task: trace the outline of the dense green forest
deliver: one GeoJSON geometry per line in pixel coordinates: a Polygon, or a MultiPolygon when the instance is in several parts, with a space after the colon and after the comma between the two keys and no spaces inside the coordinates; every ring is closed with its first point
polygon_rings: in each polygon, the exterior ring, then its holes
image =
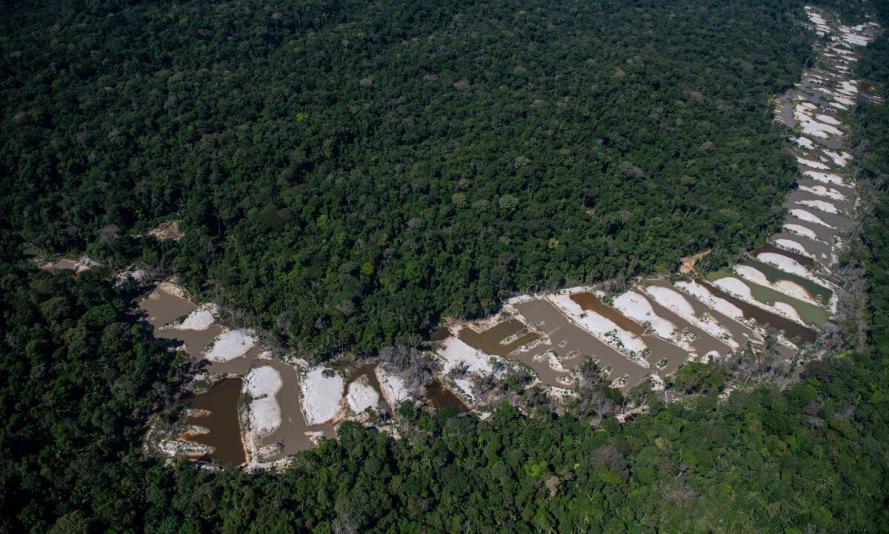
{"type": "Polygon", "coordinates": [[[782,151],[766,100],[797,79],[809,52],[809,35],[799,23],[800,1],[739,2],[701,1],[503,2],[305,2],[293,6],[237,0],[222,2],[50,2],[12,5],[0,22],[0,84],[5,110],[0,128],[1,209],[11,214],[10,227],[38,254],[88,251],[108,264],[142,260],[180,273],[192,290],[240,312],[293,348],[322,355],[347,348],[361,352],[396,343],[414,344],[446,314],[465,318],[491,311],[509,293],[673,269],[679,256],[714,246],[713,262],[723,261],[762,238],[778,223],[782,196],[793,185],[794,162],[782,151]],[[179,243],[160,245],[134,237],[168,218],[180,218],[187,237],[179,243]]]}
{"type": "MultiPolygon", "coordinates": [[[[284,475],[252,475],[229,469],[216,473],[185,464],[170,468],[141,456],[140,445],[146,417],[178,387],[182,372],[164,348],[153,344],[149,328],[124,312],[131,295],[111,288],[96,272],[74,277],[35,271],[25,258],[6,253],[0,269],[0,365],[2,369],[0,445],[0,532],[86,532],[139,530],[168,533],[217,531],[282,532],[313,530],[321,532],[404,531],[609,531],[879,532],[889,530],[889,348],[886,319],[889,308],[889,153],[889,115],[885,107],[866,107],[862,114],[864,130],[875,147],[865,169],[875,186],[874,213],[868,219],[863,247],[854,254],[872,281],[867,301],[872,328],[867,353],[842,355],[808,365],[799,384],[782,393],[767,387],[733,394],[726,403],[716,403],[717,390],[690,401],[665,405],[651,399],[651,412],[622,427],[611,418],[595,429],[588,421],[538,410],[527,418],[505,404],[487,421],[442,410],[436,414],[404,406],[398,415],[407,435],[398,442],[349,422],[340,429],[339,440],[304,454],[284,475]]],[[[21,245],[4,236],[3,251],[19,250],[21,245]]]]}
{"type": "MultiPolygon", "coordinates": [[[[863,221],[864,235],[845,261],[861,266],[867,275],[867,349],[809,364],[797,384],[782,393],[768,386],[734,394],[721,404],[712,390],[686,402],[664,405],[650,398],[651,412],[621,427],[611,418],[595,429],[586,420],[538,409],[525,416],[505,404],[488,420],[405,407],[397,414],[406,436],[398,442],[349,422],[341,428],[340,439],[302,455],[284,475],[249,475],[229,468],[216,473],[186,464],[169,467],[142,456],[140,446],[146,419],[180,387],[184,370],[128,310],[133,295],[128,287],[112,287],[101,270],[74,276],[35,271],[24,251],[37,242],[50,249],[91,245],[121,259],[153,254],[187,270],[187,262],[210,261],[214,277],[225,277],[222,267],[240,247],[246,271],[256,259],[252,248],[274,255],[267,233],[249,234],[264,216],[249,212],[264,194],[229,191],[249,182],[210,173],[169,174],[166,187],[151,185],[178,157],[143,137],[157,118],[128,116],[152,111],[145,101],[134,100],[126,114],[114,107],[127,99],[85,90],[70,101],[111,98],[109,102],[79,111],[53,103],[68,83],[87,87],[102,68],[121,69],[116,75],[144,76],[141,63],[103,64],[101,55],[117,48],[153,57],[156,52],[133,36],[97,46],[98,56],[83,72],[73,66],[93,56],[73,48],[68,62],[54,64],[78,79],[52,83],[59,72],[46,71],[46,84],[30,87],[46,105],[14,127],[15,118],[4,117],[3,171],[14,170],[0,215],[0,446],[0,532],[291,532],[571,531],[889,532],[889,106],[863,105],[857,112],[856,162],[870,211],[863,221]],[[187,242],[156,249],[128,238],[128,232],[145,230],[141,219],[184,207],[151,191],[168,191],[184,202],[208,202],[203,213],[216,214],[216,201],[229,195],[241,200],[219,211],[219,227],[190,218],[187,242]],[[68,113],[81,113],[95,124],[83,128],[95,145],[78,150],[86,162],[93,153],[103,171],[73,164],[69,174],[53,166],[77,152],[52,125],[68,113]],[[113,242],[92,242],[118,199],[134,218],[113,242]],[[156,168],[148,160],[131,183],[132,148],[125,143],[155,145],[156,168]],[[115,141],[101,122],[107,119],[140,128],[115,141]],[[106,190],[93,187],[98,176],[107,176],[106,190]],[[60,194],[69,186],[81,196],[60,194]],[[31,144],[10,146],[11,138],[31,144]]],[[[45,34],[48,49],[56,34],[61,50],[31,50],[27,53],[67,54],[66,33],[121,32],[119,16],[150,17],[161,8],[97,3],[80,12],[25,11],[4,22],[45,34]],[[55,18],[86,23],[52,29],[55,18]]],[[[218,31],[245,36],[246,41],[219,39],[245,62],[262,61],[261,44],[277,31],[273,9],[242,12],[243,22],[218,31]],[[246,20],[266,13],[264,35],[246,20]]],[[[867,49],[859,71],[889,98],[889,39],[885,35],[867,49]]],[[[179,16],[157,20],[156,35],[178,40],[182,25],[208,23],[188,10],[219,10],[219,22],[237,4],[179,5],[179,16]]],[[[269,186],[271,196],[318,178],[326,160],[312,160],[309,151],[300,180],[269,186]]],[[[308,17],[319,27],[313,33],[358,31],[333,15],[308,17]]],[[[244,165],[264,143],[249,128],[224,135],[243,135],[244,165]]],[[[739,157],[738,173],[750,172],[767,151],[727,153],[722,158],[739,157]]],[[[747,185],[766,198],[782,189],[784,177],[747,185]]],[[[232,165],[235,160],[192,153],[186,165],[232,165]]],[[[744,6],[713,7],[711,11],[734,10],[763,24],[769,13],[744,6]]],[[[754,144],[774,135],[756,119],[746,132],[754,144]]],[[[715,191],[725,186],[700,175],[695,191],[715,191]]],[[[651,202],[673,202],[694,194],[653,193],[651,202]]],[[[714,126],[713,139],[741,141],[742,135],[714,126]]],[[[128,86],[133,95],[150,90],[153,77],[128,86]]],[[[650,221],[630,219],[625,223],[645,236],[650,221]]],[[[676,16],[710,20],[707,8],[691,14],[676,9],[676,16]]],[[[705,229],[716,222],[703,211],[694,221],[705,229]]],[[[13,69],[5,30],[3,69],[13,69]]],[[[878,3],[884,27],[889,27],[889,3],[878,3]]],[[[206,76],[227,84],[208,59],[206,76]]],[[[479,246],[498,233],[465,236],[479,246]]],[[[584,265],[607,265],[617,254],[589,260],[584,265]]],[[[667,184],[668,171],[641,180],[667,184]]],[[[739,53],[780,44],[747,43],[739,53]]],[[[625,234],[637,254],[646,242],[625,234]]],[[[378,229],[351,228],[348,239],[378,229]]],[[[329,170],[331,196],[340,169],[329,170]]],[[[613,140],[598,146],[609,159],[613,140]]],[[[202,120],[222,122],[215,109],[202,120]]],[[[544,247],[543,256],[568,253],[544,247]]],[[[302,221],[305,213],[295,210],[287,216],[302,221]]],[[[596,214],[617,208],[597,204],[596,214]]],[[[410,239],[405,229],[390,239],[410,239]]],[[[362,54],[373,45],[353,45],[362,54]]],[[[743,220],[748,237],[757,232],[743,220]]],[[[330,233],[340,219],[329,217],[330,233]]],[[[384,262],[372,271],[382,278],[384,262]]],[[[617,242],[621,232],[601,239],[617,242]]]]}

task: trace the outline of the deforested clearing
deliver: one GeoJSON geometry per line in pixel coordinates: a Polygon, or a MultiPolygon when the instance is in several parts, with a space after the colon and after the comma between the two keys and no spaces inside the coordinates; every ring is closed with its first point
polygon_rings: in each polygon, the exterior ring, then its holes
{"type": "Polygon", "coordinates": [[[208,360],[222,362],[231,360],[242,356],[255,346],[255,340],[250,331],[238,329],[239,330],[226,330],[214,340],[211,347],[205,355],[208,360]]]}
{"type": "Polygon", "coordinates": [[[675,285],[709,306],[719,312],[733,319],[740,321],[744,321],[744,315],[742,310],[724,299],[715,296],[705,287],[693,281],[689,282],[678,281],[675,285]]]}
{"type": "Polygon", "coordinates": [[[620,295],[613,300],[613,306],[623,314],[641,324],[648,324],[657,335],[666,339],[672,339],[676,332],[676,326],[671,322],[657,315],[648,300],[643,296],[633,291],[629,291],[620,295]]]}
{"type": "Polygon", "coordinates": [[[403,378],[389,371],[382,365],[378,365],[375,370],[376,375],[383,395],[387,403],[392,410],[397,409],[400,404],[411,396],[403,378]]]}
{"type": "Polygon", "coordinates": [[[379,402],[379,396],[375,389],[369,384],[366,377],[363,376],[349,384],[347,396],[347,400],[350,410],[356,414],[360,414],[364,412],[369,408],[376,408],[379,402]]]}
{"type": "Polygon", "coordinates": [[[647,286],[644,290],[660,304],[666,307],[690,323],[694,325],[733,348],[737,348],[737,342],[732,338],[727,330],[714,319],[708,316],[698,317],[690,303],[679,293],[672,289],[659,286],[647,286]]]}
{"type": "Polygon", "coordinates": [[[612,304],[616,309],[628,317],[642,324],[650,324],[653,330],[659,335],[663,337],[671,337],[675,329],[675,325],[655,314],[649,302],[641,295],[632,291],[628,291],[614,298],[612,304]]]}
{"type": "Polygon", "coordinates": [[[302,394],[302,406],[307,425],[314,425],[324,423],[333,419],[339,414],[345,383],[343,378],[339,373],[320,367],[314,367],[305,374],[300,382],[300,387],[302,394]]]}
{"type": "Polygon", "coordinates": [[[160,241],[170,240],[177,241],[184,237],[184,233],[179,228],[179,222],[176,220],[170,220],[162,223],[148,232],[149,235],[160,241]]]}
{"type": "Polygon", "coordinates": [[[491,363],[492,356],[471,347],[455,336],[450,336],[444,342],[441,348],[438,352],[443,361],[443,371],[445,374],[449,373],[454,369],[461,369],[467,372],[478,373],[489,373],[493,371],[493,367],[491,363]]]}
{"type": "Polygon", "coordinates": [[[475,395],[473,391],[473,383],[470,377],[459,377],[454,379],[454,383],[459,390],[460,391],[473,402],[475,401],[475,395]]]}
{"type": "Polygon", "coordinates": [[[773,283],[760,271],[752,267],[745,265],[738,265],[733,268],[742,278],[756,284],[773,289],[784,294],[807,302],[814,303],[809,293],[799,285],[787,280],[779,280],[773,283]]]}

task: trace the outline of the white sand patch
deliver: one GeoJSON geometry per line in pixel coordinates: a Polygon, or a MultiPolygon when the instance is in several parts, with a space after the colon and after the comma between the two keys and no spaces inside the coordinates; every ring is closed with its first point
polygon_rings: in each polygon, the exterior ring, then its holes
{"type": "Polygon", "coordinates": [[[665,383],[663,379],[660,375],[656,374],[651,374],[648,378],[651,385],[651,389],[654,391],[664,391],[665,387],[665,383]]]}
{"type": "Polygon", "coordinates": [[[804,322],[794,307],[784,302],[776,301],[773,308],[785,317],[798,322],[805,324],[804,322]]]}
{"type": "Polygon", "coordinates": [[[329,421],[338,415],[344,390],[344,378],[339,374],[320,367],[316,367],[309,370],[300,382],[300,387],[302,394],[302,406],[307,425],[316,425],[329,421]]]}
{"type": "Polygon", "coordinates": [[[626,316],[644,326],[650,327],[657,336],[670,341],[680,347],[689,351],[694,350],[691,346],[681,335],[674,323],[657,315],[648,300],[643,296],[633,291],[629,291],[620,295],[613,300],[613,307],[626,316]]]}
{"type": "Polygon", "coordinates": [[[648,301],[642,296],[632,291],[628,291],[620,295],[613,300],[613,307],[628,317],[643,325],[648,323],[651,327],[660,337],[671,338],[676,328],[673,323],[655,314],[653,309],[648,301]]]}
{"type": "Polygon", "coordinates": [[[733,277],[725,277],[712,282],[715,286],[730,294],[747,301],[756,300],[753,299],[750,287],[741,280],[733,277]]]}
{"type": "Polygon", "coordinates": [[[357,380],[352,382],[349,386],[347,396],[347,400],[349,407],[354,414],[362,414],[369,408],[375,409],[380,401],[379,396],[375,389],[367,383],[367,378],[363,376],[357,380]]]}
{"type": "Polygon", "coordinates": [[[818,217],[811,213],[805,210],[796,208],[789,210],[791,214],[804,221],[813,223],[821,225],[830,228],[834,228],[818,217]]]}
{"type": "Polygon", "coordinates": [[[855,102],[853,98],[840,94],[834,92],[833,97],[835,102],[840,103],[848,107],[854,106],[855,102]]]}
{"type": "Polygon", "coordinates": [[[789,223],[785,223],[783,227],[789,232],[792,233],[815,240],[817,240],[817,235],[813,231],[808,228],[798,225],[789,223]]]}
{"type": "Polygon", "coordinates": [[[758,255],[757,259],[765,263],[772,265],[785,272],[799,275],[807,278],[809,274],[805,267],[791,258],[777,253],[764,252],[758,255]]]}
{"type": "Polygon", "coordinates": [[[841,192],[833,188],[828,188],[821,185],[811,186],[803,186],[805,185],[799,187],[799,189],[816,195],[835,200],[844,200],[847,198],[841,192]]]}
{"type": "Polygon", "coordinates": [[[93,267],[99,266],[100,264],[94,260],[86,256],[83,256],[74,262],[73,267],[76,273],[80,273],[88,270],[93,267]]]}
{"type": "Polygon", "coordinates": [[[628,352],[638,355],[647,349],[645,343],[637,336],[621,328],[611,320],[593,311],[583,309],[566,294],[549,295],[548,300],[554,304],[564,314],[570,318],[582,328],[613,347],[623,352],[628,352]]]}
{"type": "Polygon", "coordinates": [[[691,304],[679,293],[673,290],[659,286],[646,286],[644,289],[647,294],[653,298],[656,302],[669,309],[681,317],[695,317],[695,313],[691,304]]]}
{"type": "Polygon", "coordinates": [[[733,270],[743,279],[758,284],[768,286],[770,283],[766,276],[762,272],[755,268],[747,265],[734,265],[733,270]]]}
{"type": "Polygon", "coordinates": [[[830,33],[830,28],[827,24],[827,21],[811,6],[805,6],[805,10],[808,18],[811,23],[815,25],[817,30],[824,33],[830,33]]]}
{"type": "Polygon", "coordinates": [[[466,377],[454,379],[455,386],[469,398],[473,401],[475,400],[475,396],[473,393],[473,389],[474,389],[472,380],[466,377]]]}
{"type": "Polygon", "coordinates": [[[487,374],[493,371],[493,366],[491,362],[494,357],[472,347],[468,345],[455,336],[449,336],[443,343],[441,349],[438,353],[443,360],[443,370],[444,374],[449,374],[452,370],[456,368],[465,370],[466,372],[487,374]]]}
{"type": "Polygon", "coordinates": [[[824,170],[828,170],[829,168],[828,166],[818,161],[813,160],[804,158],[798,156],[797,159],[799,164],[816,169],[824,170]]]}
{"type": "Polygon", "coordinates": [[[839,213],[835,205],[831,203],[825,201],[819,200],[800,200],[796,204],[817,209],[824,212],[834,214],[839,213]]]}
{"type": "Polygon", "coordinates": [[[767,287],[786,295],[796,298],[814,303],[807,292],[799,285],[789,281],[784,280],[780,280],[775,283],[770,282],[766,276],[760,271],[752,267],[744,265],[738,265],[733,268],[744,280],[767,287]]]}
{"type": "Polygon", "coordinates": [[[842,154],[830,150],[824,149],[824,154],[831,158],[834,164],[838,166],[843,167],[847,166],[849,157],[848,155],[842,154]]]}
{"type": "Polygon", "coordinates": [[[815,145],[813,141],[809,138],[804,136],[800,136],[794,139],[799,146],[811,150],[815,149],[815,145]]]}
{"type": "Polygon", "coordinates": [[[817,120],[810,114],[812,109],[811,104],[805,103],[801,103],[796,106],[794,110],[794,116],[799,122],[804,133],[811,136],[822,138],[828,138],[832,136],[842,136],[844,133],[835,126],[817,120]]]}
{"type": "MultiPolygon", "coordinates": [[[[746,301],[753,305],[793,320],[798,320],[798,316],[795,311],[791,314],[787,314],[786,307],[772,306],[759,301],[753,297],[750,287],[738,279],[730,277],[726,277],[713,282],[717,287],[746,301]]],[[[748,267],[745,274],[750,274],[750,271],[755,271],[760,274],[751,276],[757,279],[750,281],[778,291],[778,288],[774,287],[759,271],[748,267]],[[759,276],[763,277],[760,280],[759,276]]],[[[739,268],[745,266],[737,266],[736,271],[739,268]]]]}
{"type": "Polygon", "coordinates": [[[280,374],[273,367],[265,366],[252,369],[246,376],[243,389],[251,398],[249,406],[249,418],[251,430],[259,436],[270,434],[276,430],[281,424],[281,417],[280,408],[275,396],[280,390],[283,384],[280,374]]]}
{"type": "Polygon", "coordinates": [[[252,397],[257,398],[266,395],[275,395],[284,384],[278,371],[270,366],[262,366],[250,370],[245,379],[244,387],[244,391],[252,397]]]}
{"type": "Polygon", "coordinates": [[[123,271],[117,274],[115,278],[117,283],[120,284],[130,280],[137,284],[140,284],[148,279],[148,273],[143,269],[135,269],[123,271]]]}
{"type": "Polygon", "coordinates": [[[181,330],[191,330],[202,331],[207,329],[214,324],[215,320],[214,315],[216,312],[216,306],[212,304],[205,304],[194,310],[179,324],[170,325],[171,327],[181,330]]]}
{"type": "Polygon", "coordinates": [[[866,46],[869,42],[868,38],[864,36],[852,34],[845,34],[843,37],[846,42],[852,45],[862,46],[866,46]]]}
{"type": "Polygon", "coordinates": [[[772,286],[776,291],[799,300],[815,304],[815,302],[806,290],[801,286],[793,281],[785,280],[777,280],[772,286]]]}
{"type": "Polygon", "coordinates": [[[565,400],[569,398],[574,398],[577,396],[575,392],[569,389],[556,386],[544,386],[545,391],[551,396],[555,399],[560,400],[565,400]]]}
{"type": "Polygon", "coordinates": [[[831,116],[822,114],[816,114],[815,117],[817,120],[830,125],[838,126],[842,124],[842,122],[831,116]]]}
{"type": "Polygon", "coordinates": [[[783,238],[779,238],[774,241],[774,244],[780,248],[790,251],[798,253],[805,256],[812,257],[812,255],[800,244],[795,241],[783,238]]]}
{"type": "Polygon", "coordinates": [[[181,456],[188,457],[199,457],[213,452],[214,448],[208,445],[198,443],[190,441],[180,440],[166,439],[158,442],[158,446],[165,456],[176,458],[181,456]]]}
{"type": "Polygon", "coordinates": [[[691,324],[696,326],[706,332],[710,335],[722,341],[733,348],[738,348],[737,342],[732,339],[728,331],[723,328],[716,320],[708,316],[700,317],[694,314],[694,310],[690,303],[679,293],[672,289],[659,286],[645,286],[645,292],[661,305],[669,309],[691,324]]]}
{"type": "MultiPolygon", "coordinates": [[[[833,288],[834,284],[820,277],[807,269],[802,265],[791,258],[775,253],[763,253],[756,256],[759,260],[774,266],[785,272],[794,274],[827,288],[833,288]]],[[[775,289],[783,293],[787,294],[786,287],[780,286],[775,286],[775,289]]],[[[808,297],[800,299],[815,303],[814,299],[808,297]]]]}
{"type": "Polygon", "coordinates": [[[675,285],[693,296],[708,306],[725,315],[740,322],[744,322],[744,315],[742,310],[733,304],[724,299],[715,296],[705,287],[695,282],[688,282],[678,281],[675,285]]]}
{"type": "Polygon", "coordinates": [[[524,294],[526,295],[521,295],[513,297],[507,300],[505,304],[512,305],[516,305],[528,302],[538,297],[534,295],[524,294]]]}
{"type": "Polygon", "coordinates": [[[210,349],[206,352],[205,356],[208,360],[220,362],[229,361],[244,355],[255,346],[255,340],[250,331],[244,330],[224,330],[213,342],[210,349]]]}
{"type": "Polygon", "coordinates": [[[382,365],[378,365],[375,370],[375,373],[381,389],[383,396],[387,403],[393,411],[397,409],[402,402],[410,398],[411,394],[407,387],[403,378],[384,369],[382,365]]]}

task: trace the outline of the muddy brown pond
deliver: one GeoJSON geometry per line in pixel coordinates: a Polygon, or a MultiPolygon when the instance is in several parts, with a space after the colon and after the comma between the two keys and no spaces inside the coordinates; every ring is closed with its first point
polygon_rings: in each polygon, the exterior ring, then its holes
{"type": "Polygon", "coordinates": [[[572,293],[570,298],[584,310],[592,311],[609,319],[619,327],[640,337],[650,351],[649,362],[656,364],[665,363],[660,365],[662,372],[669,374],[675,371],[688,357],[688,352],[673,344],[663,340],[653,335],[646,334],[643,327],[617,310],[606,305],[594,294],[588,292],[572,293]]]}
{"type": "Polygon", "coordinates": [[[258,346],[253,347],[242,356],[223,362],[203,360],[203,352],[224,329],[217,322],[202,330],[184,330],[164,326],[187,315],[199,307],[195,304],[161,285],[139,302],[139,306],[144,310],[157,338],[183,343],[192,360],[212,375],[227,377],[214,383],[208,391],[185,400],[189,407],[211,410],[210,416],[188,417],[188,423],[212,429],[209,434],[192,434],[182,437],[187,440],[216,447],[216,451],[206,457],[225,464],[238,465],[245,461],[238,411],[238,404],[241,397],[242,380],[254,367],[272,367],[278,372],[283,384],[276,396],[281,413],[281,425],[271,433],[257,438],[257,444],[261,447],[274,446],[263,453],[263,461],[272,461],[313,447],[312,435],[335,436],[332,424],[308,426],[301,411],[299,377],[295,367],[281,360],[261,358],[264,349],[258,346]]]}
{"type": "Polygon", "coordinates": [[[183,439],[210,446],[215,449],[206,457],[221,463],[231,465],[239,465],[245,462],[246,457],[241,437],[241,431],[238,416],[238,404],[241,394],[242,380],[237,377],[216,382],[205,392],[180,401],[189,409],[200,410],[205,414],[187,417],[187,424],[207,428],[210,433],[182,434],[183,439]]]}
{"type": "Polygon", "coordinates": [[[441,384],[437,379],[426,386],[427,397],[431,405],[437,409],[452,407],[457,408],[459,412],[464,413],[468,412],[468,408],[460,399],[441,384]]]}
{"type": "Polygon", "coordinates": [[[507,319],[480,333],[476,332],[466,326],[460,329],[458,337],[467,344],[488,354],[492,354],[503,357],[508,357],[514,350],[539,338],[539,334],[527,331],[523,323],[515,319],[507,319]],[[507,339],[511,341],[503,343],[507,339]]]}

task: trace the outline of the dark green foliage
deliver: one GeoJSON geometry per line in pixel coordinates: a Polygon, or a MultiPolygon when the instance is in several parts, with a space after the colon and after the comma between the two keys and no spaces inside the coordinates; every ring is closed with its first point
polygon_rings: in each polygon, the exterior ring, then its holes
{"type": "Polygon", "coordinates": [[[464,317],[490,312],[510,292],[673,269],[680,255],[715,246],[709,261],[723,261],[762,238],[780,218],[780,200],[793,181],[794,162],[784,154],[766,100],[797,78],[809,49],[798,1],[760,2],[568,2],[560,5],[526,0],[491,5],[466,2],[318,2],[276,6],[253,0],[234,1],[22,4],[4,15],[0,64],[5,111],[0,129],[0,173],[13,228],[27,241],[54,252],[87,247],[121,261],[139,249],[112,243],[170,216],[181,217],[187,238],[167,253],[149,252],[148,260],[167,263],[214,300],[243,311],[296,348],[323,354],[345,348],[366,351],[394,343],[413,344],[446,314],[464,317]]]}
{"type": "Polygon", "coordinates": [[[487,421],[452,413],[399,410],[409,434],[398,442],[349,422],[340,429],[339,439],[300,456],[284,475],[251,475],[229,470],[216,473],[188,466],[166,467],[140,458],[139,445],[145,417],[177,383],[171,354],[151,345],[146,327],[119,315],[105,329],[85,329],[85,322],[119,309],[124,301],[96,280],[24,272],[4,268],[4,330],[2,410],[0,477],[1,532],[44,531],[53,526],[59,532],[143,529],[151,532],[266,531],[489,531],[493,530],[626,531],[639,528],[672,531],[779,531],[790,528],[845,532],[884,531],[889,525],[885,501],[889,493],[885,448],[889,440],[889,370],[885,354],[863,355],[811,365],[800,383],[784,393],[762,388],[733,395],[726,404],[716,405],[714,392],[689,403],[651,405],[651,412],[622,427],[609,418],[599,429],[572,417],[524,417],[505,404],[487,421]]]}
{"type": "MultiPolygon", "coordinates": [[[[621,427],[611,418],[595,429],[586,420],[541,413],[529,418],[504,405],[488,420],[440,412],[436,415],[406,404],[398,411],[406,436],[398,442],[350,423],[341,427],[339,440],[297,457],[294,467],[282,475],[250,475],[231,470],[212,472],[187,465],[167,467],[141,457],[139,448],[147,417],[177,389],[181,378],[173,355],[152,343],[149,328],[125,312],[133,295],[88,272],[78,278],[37,272],[25,265],[18,232],[0,232],[0,467],[0,533],[142,531],[155,533],[337,531],[436,532],[554,531],[561,532],[889,532],[889,324],[889,113],[884,106],[862,106],[857,161],[864,165],[859,181],[870,186],[873,211],[865,221],[864,245],[855,254],[869,276],[867,306],[870,329],[866,353],[808,364],[798,384],[783,392],[763,387],[733,394],[726,403],[716,403],[719,380],[694,365],[676,377],[687,388],[702,394],[691,401],[667,405],[652,403],[650,412],[621,427]]],[[[862,66],[886,97],[887,37],[868,50],[862,66]]],[[[585,376],[589,398],[607,396],[592,367],[585,376]]],[[[268,210],[256,214],[268,230],[292,215],[268,210]]],[[[0,223],[7,229],[24,214],[20,211],[0,211],[0,223]]],[[[259,36],[242,26],[236,30],[257,47],[274,26],[259,36]]],[[[189,4],[167,26],[187,25],[189,4]]],[[[39,10],[28,14],[36,25],[47,16],[39,10]]],[[[260,58],[255,49],[245,45],[247,57],[260,58]]],[[[108,245],[123,255],[129,245],[108,245]]]]}
{"type": "MultiPolygon", "coordinates": [[[[149,416],[170,400],[179,387],[181,370],[175,363],[175,356],[154,343],[148,323],[136,322],[128,311],[133,295],[119,294],[110,288],[108,281],[89,271],[75,280],[67,274],[57,276],[25,270],[5,261],[0,266],[0,413],[0,506],[3,518],[2,531],[22,531],[12,527],[18,523],[42,532],[57,519],[59,532],[78,532],[83,524],[117,525],[138,524],[142,508],[141,479],[133,476],[133,468],[142,462],[138,444],[149,416]]],[[[16,243],[5,242],[15,250],[16,243]]]]}

